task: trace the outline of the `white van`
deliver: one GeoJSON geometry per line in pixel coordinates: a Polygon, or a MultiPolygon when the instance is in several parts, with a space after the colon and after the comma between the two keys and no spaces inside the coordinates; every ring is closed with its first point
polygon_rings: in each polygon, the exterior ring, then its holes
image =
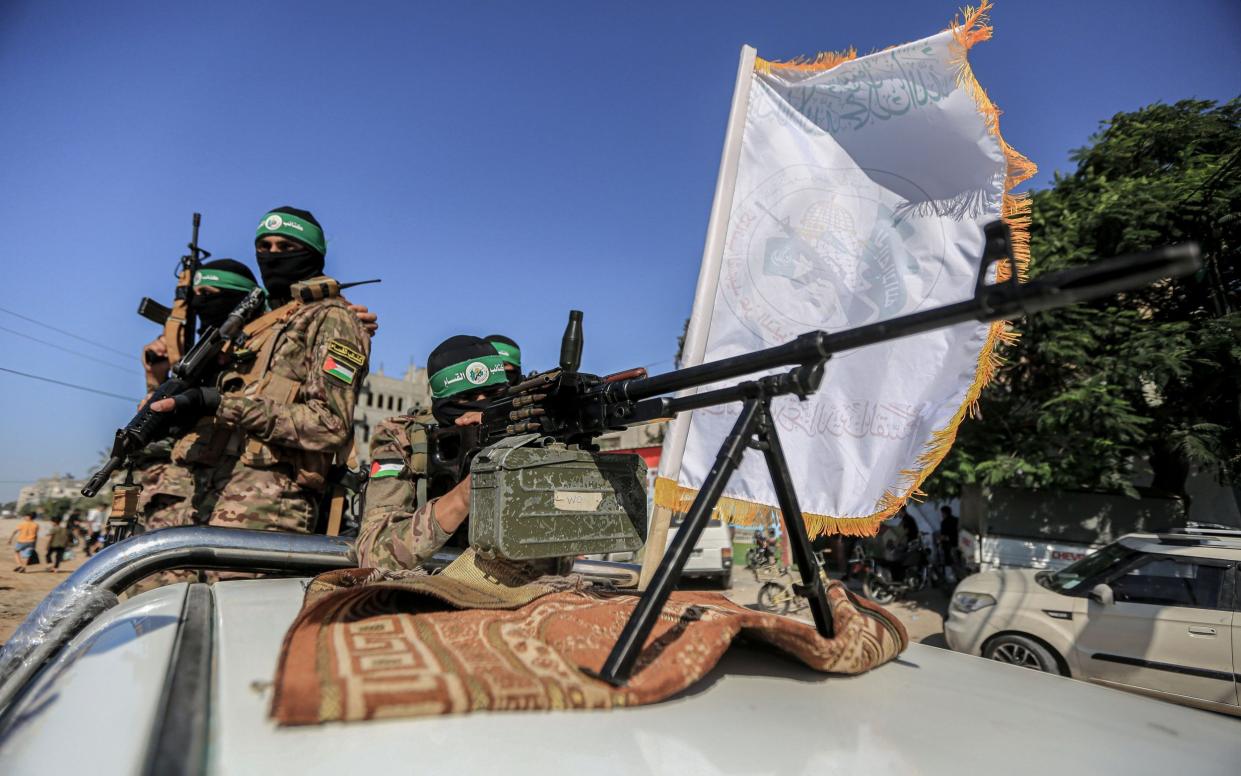
{"type": "MultiPolygon", "coordinates": [[[[730,530],[720,520],[710,520],[695,546],[682,574],[682,578],[708,578],[715,581],[722,589],[731,589],[732,545],[730,530]]],[[[670,544],[681,521],[674,521],[670,526],[667,542],[670,544]]]]}
{"type": "MultiPolygon", "coordinates": [[[[704,578],[712,580],[722,589],[730,589],[733,558],[731,532],[720,520],[711,520],[699,538],[682,572],[682,578],[704,578]]],[[[604,555],[584,556],[588,559],[605,560],[615,562],[641,562],[640,553],[623,552],[604,555]]],[[[670,525],[665,546],[665,551],[672,541],[682,522],[677,518],[670,525]]]]}

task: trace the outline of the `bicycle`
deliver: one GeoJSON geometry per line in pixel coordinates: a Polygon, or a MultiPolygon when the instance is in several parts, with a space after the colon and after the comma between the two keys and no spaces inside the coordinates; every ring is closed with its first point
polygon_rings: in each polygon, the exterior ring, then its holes
{"type": "MultiPolygon", "coordinates": [[[[777,576],[769,579],[761,585],[758,591],[756,604],[761,611],[784,615],[806,609],[809,605],[809,601],[795,592],[791,581],[792,577],[788,567],[773,570],[777,576]]],[[[761,580],[766,574],[760,575],[760,569],[755,569],[756,580],[761,580]]]]}

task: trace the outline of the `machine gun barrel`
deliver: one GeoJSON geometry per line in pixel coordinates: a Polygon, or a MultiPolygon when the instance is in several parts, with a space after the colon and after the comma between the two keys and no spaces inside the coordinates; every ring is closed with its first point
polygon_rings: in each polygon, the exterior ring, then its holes
{"type": "Polygon", "coordinates": [[[1003,256],[984,262],[973,299],[832,333],[811,331],[782,345],[649,377],[602,384],[593,389],[607,401],[635,401],[785,366],[808,365],[825,359],[836,353],[965,322],[1006,319],[1102,297],[1144,286],[1162,278],[1184,275],[1199,267],[1198,245],[1190,243],[1104,260],[1084,266],[1046,274],[1022,284],[1013,280],[990,284],[983,282],[989,265],[1003,256]]]}

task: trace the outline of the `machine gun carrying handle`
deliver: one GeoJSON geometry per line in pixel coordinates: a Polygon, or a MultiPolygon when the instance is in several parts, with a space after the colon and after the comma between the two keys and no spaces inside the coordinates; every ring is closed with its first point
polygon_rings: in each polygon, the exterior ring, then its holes
{"type": "Polygon", "coordinates": [[[648,374],[645,367],[636,367],[631,369],[604,376],[600,381],[605,384],[619,382],[625,380],[646,378],[648,374]]]}

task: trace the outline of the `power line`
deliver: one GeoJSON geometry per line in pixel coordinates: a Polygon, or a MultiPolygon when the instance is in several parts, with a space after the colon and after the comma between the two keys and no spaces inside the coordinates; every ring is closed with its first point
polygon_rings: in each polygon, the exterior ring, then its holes
{"type": "Polygon", "coordinates": [[[0,331],[7,332],[56,349],[109,367],[125,373],[130,374],[132,370],[120,366],[112,362],[97,358],[93,356],[66,348],[55,343],[40,339],[17,330],[11,329],[0,325],[0,331]]]}
{"type": "Polygon", "coordinates": [[[99,347],[130,359],[134,354],[122,351],[109,345],[85,338],[67,331],[30,317],[2,307],[0,307],[0,311],[35,324],[80,341],[89,344],[99,347]]]}
{"type": "Polygon", "coordinates": [[[676,360],[672,358],[666,358],[658,361],[643,365],[643,366],[639,368],[649,369],[651,367],[660,365],[666,363],[672,363],[676,360]]]}
{"type": "Polygon", "coordinates": [[[89,387],[66,382],[38,375],[23,372],[5,367],[0,367],[0,371],[21,376],[28,378],[105,396],[118,399],[129,402],[136,405],[140,400],[134,398],[111,393],[89,387]]]}

